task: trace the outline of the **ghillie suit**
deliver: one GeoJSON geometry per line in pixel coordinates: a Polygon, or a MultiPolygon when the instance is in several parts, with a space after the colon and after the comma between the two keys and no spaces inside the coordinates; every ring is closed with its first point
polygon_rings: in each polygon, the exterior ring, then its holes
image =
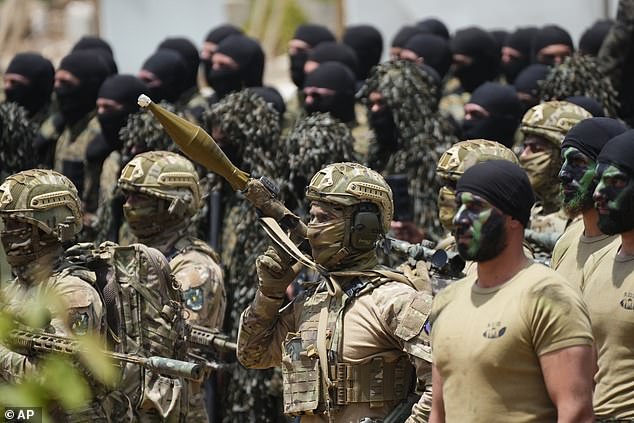
{"type": "MultiPolygon", "coordinates": [[[[122,242],[119,238],[119,229],[123,223],[122,205],[125,199],[117,189],[117,183],[122,168],[137,154],[148,151],[164,150],[169,151],[177,151],[177,147],[154,117],[144,111],[139,111],[129,116],[126,124],[120,131],[120,135],[123,146],[121,151],[114,151],[104,161],[102,173],[100,179],[100,197],[98,213],[98,224],[96,241],[99,243],[107,240],[122,242]]],[[[174,106],[165,102],[160,102],[161,106],[173,112],[175,111],[174,106]]]]}
{"type": "Polygon", "coordinates": [[[287,207],[302,216],[306,215],[308,206],[304,201],[305,189],[313,175],[327,164],[352,160],[354,156],[353,146],[354,139],[347,125],[334,118],[329,113],[316,113],[309,116],[305,116],[297,121],[281,144],[277,152],[278,178],[281,182],[281,196],[287,207]]]}
{"type": "MultiPolygon", "coordinates": [[[[275,172],[274,154],[277,149],[281,130],[278,112],[260,96],[247,90],[228,95],[202,115],[203,126],[216,140],[236,166],[248,172],[254,177],[265,176],[273,179],[275,172]]],[[[241,314],[255,296],[257,279],[255,261],[270,242],[259,226],[256,210],[238,193],[234,193],[221,177],[214,177],[212,197],[217,194],[220,201],[215,201],[213,207],[224,207],[221,213],[220,232],[222,257],[227,295],[228,311],[225,320],[225,331],[235,340],[241,314]]],[[[221,374],[223,388],[217,391],[216,404],[221,404],[222,422],[283,422],[282,407],[281,377],[278,370],[251,370],[235,365],[231,373],[221,374]]]]}
{"type": "MultiPolygon", "coordinates": [[[[374,68],[358,96],[367,100],[372,91],[382,94],[384,107],[390,109],[395,131],[395,142],[390,146],[383,145],[378,137],[370,147],[369,166],[382,171],[383,175],[406,174],[410,182],[409,191],[413,201],[414,215],[414,222],[425,230],[428,238],[436,238],[444,233],[439,221],[436,200],[436,194],[440,188],[436,180],[436,165],[441,155],[454,143],[458,141],[454,134],[454,129],[449,120],[438,112],[439,84],[430,73],[410,62],[404,61],[392,61],[381,64],[374,68]]],[[[368,118],[372,125],[372,116],[368,118]]]]}
{"type": "Polygon", "coordinates": [[[15,103],[10,102],[0,103],[0,181],[10,175],[20,171],[33,168],[35,164],[35,160],[33,146],[33,141],[37,132],[37,128],[29,122],[26,110],[15,103]]]}
{"type": "Polygon", "coordinates": [[[563,100],[572,96],[583,96],[592,98],[601,104],[607,117],[616,117],[619,106],[617,95],[608,76],[602,71],[596,58],[576,54],[566,58],[563,63],[552,68],[545,80],[540,83],[539,97],[542,101],[563,100]]]}

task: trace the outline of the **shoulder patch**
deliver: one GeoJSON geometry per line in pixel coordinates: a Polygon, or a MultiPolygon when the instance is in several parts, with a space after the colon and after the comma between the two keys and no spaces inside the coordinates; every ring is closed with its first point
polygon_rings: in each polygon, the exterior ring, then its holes
{"type": "Polygon", "coordinates": [[[395,335],[399,338],[405,341],[408,341],[420,334],[426,324],[431,309],[432,301],[432,297],[427,293],[421,292],[417,292],[413,297],[407,308],[403,317],[396,328],[395,335]]]}

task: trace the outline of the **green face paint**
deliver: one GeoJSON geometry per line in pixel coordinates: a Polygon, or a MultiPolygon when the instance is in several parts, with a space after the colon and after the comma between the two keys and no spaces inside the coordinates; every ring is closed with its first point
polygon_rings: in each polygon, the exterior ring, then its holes
{"type": "Polygon", "coordinates": [[[599,215],[598,225],[602,232],[609,235],[618,234],[634,229],[634,220],[632,216],[634,212],[634,179],[628,174],[624,172],[614,165],[600,163],[597,169],[597,174],[599,178],[599,182],[594,192],[593,198],[599,215]]]}
{"type": "Polygon", "coordinates": [[[563,163],[558,176],[560,181],[561,192],[563,199],[563,207],[570,216],[574,216],[584,210],[592,207],[592,194],[594,190],[596,181],[594,179],[596,167],[596,163],[588,158],[585,154],[573,147],[568,147],[562,150],[563,163]]]}

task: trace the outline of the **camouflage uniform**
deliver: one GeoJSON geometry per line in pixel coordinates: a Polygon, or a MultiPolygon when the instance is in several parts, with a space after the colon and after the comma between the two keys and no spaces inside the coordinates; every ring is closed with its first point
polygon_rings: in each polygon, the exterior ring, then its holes
{"type": "MultiPolygon", "coordinates": [[[[199,211],[201,204],[201,195],[198,176],[192,163],[179,154],[163,151],[153,151],[137,155],[123,168],[119,181],[119,186],[126,195],[138,193],[152,198],[155,206],[133,204],[124,204],[124,212],[132,233],[143,243],[162,252],[169,261],[172,273],[180,285],[189,322],[221,331],[225,312],[226,297],[222,272],[217,254],[203,242],[187,234],[191,217],[199,211]]],[[[190,405],[189,418],[198,421],[205,421],[206,417],[202,394],[189,395],[190,405]]]]}
{"type": "MultiPolygon", "coordinates": [[[[378,173],[356,163],[337,163],[328,166],[314,176],[307,190],[307,199],[341,213],[337,218],[308,225],[308,236],[316,262],[328,271],[317,283],[280,310],[286,288],[296,275],[296,269],[291,268],[289,259],[271,249],[257,259],[256,265],[260,282],[255,299],[242,315],[238,343],[238,360],[247,367],[264,368],[281,365],[284,378],[284,408],[287,415],[300,416],[302,422],[332,421],[343,422],[381,422],[411,393],[415,376],[429,390],[430,360],[430,344],[425,325],[431,301],[429,293],[415,291],[405,276],[378,265],[374,245],[378,237],[387,231],[392,218],[393,203],[390,188],[378,173]],[[356,226],[357,217],[368,224],[353,237],[350,228],[356,226]]],[[[429,395],[425,395],[413,409],[406,408],[403,414],[409,417],[408,422],[426,421],[429,405],[429,395]]]]}
{"type": "MultiPolygon", "coordinates": [[[[568,131],[581,120],[592,117],[590,113],[581,107],[565,101],[549,101],[533,107],[523,116],[520,129],[525,136],[534,135],[549,141],[550,150],[520,156],[520,163],[527,172],[534,191],[541,204],[537,204],[534,208],[530,224],[530,230],[539,233],[562,233],[570,222],[566,214],[560,210],[561,205],[560,190],[558,175],[561,165],[561,158],[560,145],[568,131]]],[[[548,248],[531,242],[532,247],[549,255],[548,248]]]]}
{"type": "Polygon", "coordinates": [[[34,140],[34,144],[36,156],[37,166],[43,168],[52,168],[54,163],[55,148],[59,138],[64,130],[65,123],[63,118],[60,114],[52,113],[40,124],[38,132],[34,140]]]}
{"type": "Polygon", "coordinates": [[[371,144],[368,165],[373,168],[382,170],[383,174],[407,174],[410,185],[409,191],[413,201],[415,223],[426,231],[427,236],[434,238],[441,236],[442,230],[438,217],[435,194],[438,189],[435,172],[435,166],[442,153],[458,139],[454,135],[454,129],[449,121],[438,113],[437,106],[439,94],[434,78],[409,61],[393,61],[381,64],[374,68],[358,96],[368,98],[371,93],[376,91],[382,94],[384,103],[391,109],[393,120],[398,130],[398,149],[392,154],[385,153],[376,142],[371,144]]]}
{"type": "MultiPolygon", "coordinates": [[[[228,95],[212,106],[211,110],[203,115],[205,129],[210,133],[222,133],[223,140],[229,140],[230,145],[222,145],[234,152],[236,164],[256,177],[262,176],[275,177],[276,165],[275,155],[278,148],[281,129],[278,112],[260,96],[247,89],[228,95]]],[[[255,209],[238,193],[233,193],[224,181],[217,180],[214,189],[220,194],[223,207],[220,240],[222,251],[222,261],[226,274],[228,301],[228,311],[225,326],[226,331],[233,339],[237,334],[240,314],[254,298],[256,289],[253,283],[257,276],[254,267],[256,256],[265,248],[267,241],[265,234],[258,228],[258,216],[255,209]]],[[[220,390],[221,420],[225,422],[276,422],[283,418],[281,411],[281,383],[275,382],[281,378],[276,371],[255,371],[236,366],[230,374],[222,375],[226,389],[220,390]]]]}
{"type": "Polygon", "coordinates": [[[181,99],[175,104],[176,109],[182,110],[184,117],[188,120],[200,126],[202,122],[202,115],[210,109],[209,102],[199,91],[198,87],[195,86],[190,89],[181,95],[181,99]]]}
{"type": "Polygon", "coordinates": [[[93,175],[86,166],[86,150],[90,142],[99,134],[101,130],[95,113],[90,113],[85,117],[71,127],[67,127],[61,135],[57,142],[55,150],[54,169],[55,170],[67,176],[78,188],[81,198],[84,203],[84,210],[93,213],[97,210],[98,181],[94,179],[93,175]]]}
{"type": "MultiPolygon", "coordinates": [[[[41,328],[45,332],[68,337],[90,334],[104,336],[105,324],[104,308],[99,295],[93,287],[96,278],[93,273],[84,268],[63,262],[63,243],[73,239],[82,228],[81,204],[76,189],[68,178],[54,171],[33,169],[21,172],[7,178],[0,188],[0,214],[5,225],[0,237],[8,255],[8,259],[17,277],[2,292],[7,302],[4,309],[19,319],[35,309],[45,306],[50,313],[50,320],[41,328]]],[[[107,392],[105,387],[93,384],[93,390],[97,400],[83,410],[73,410],[69,421],[122,421],[129,412],[129,403],[123,394],[116,392],[107,392]]],[[[0,377],[8,382],[17,382],[32,372],[37,372],[37,363],[30,358],[14,352],[0,345],[0,377]]]]}

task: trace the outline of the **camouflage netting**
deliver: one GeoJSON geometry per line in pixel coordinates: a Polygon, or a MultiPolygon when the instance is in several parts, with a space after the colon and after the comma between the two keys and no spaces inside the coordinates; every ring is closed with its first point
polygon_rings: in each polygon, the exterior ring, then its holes
{"type": "MultiPolygon", "coordinates": [[[[439,188],[436,178],[436,165],[441,155],[454,143],[458,141],[454,134],[454,129],[450,122],[438,112],[438,86],[434,78],[409,61],[391,61],[375,66],[358,96],[367,99],[371,93],[376,91],[382,94],[384,103],[391,109],[394,122],[398,130],[398,139],[399,149],[389,157],[383,170],[383,175],[400,174],[407,174],[409,183],[409,193],[412,198],[414,213],[414,222],[425,229],[427,236],[432,238],[440,236],[444,233],[438,217],[437,203],[437,195],[439,188]]],[[[368,161],[370,165],[381,158],[370,157],[368,161]]]]}
{"type": "Polygon", "coordinates": [[[539,95],[542,101],[557,100],[563,100],[572,96],[586,96],[594,99],[602,105],[607,117],[616,117],[619,106],[618,98],[610,80],[601,70],[596,58],[576,54],[565,59],[563,63],[552,68],[545,80],[540,82],[539,95]]]}
{"type": "Polygon", "coordinates": [[[281,193],[283,200],[289,209],[305,214],[304,194],[305,188],[314,174],[328,164],[338,162],[354,161],[354,153],[353,148],[354,140],[348,126],[326,113],[317,113],[299,119],[291,129],[278,150],[277,161],[279,178],[282,182],[281,193]]]}
{"type": "Polygon", "coordinates": [[[37,128],[31,124],[27,116],[27,112],[23,108],[12,102],[0,103],[0,182],[8,176],[23,170],[29,169],[35,167],[35,156],[32,143],[36,136],[37,128]]]}
{"type": "MultiPolygon", "coordinates": [[[[215,189],[221,189],[224,208],[222,227],[222,262],[225,272],[225,283],[228,307],[224,330],[233,338],[237,337],[240,315],[254,299],[257,286],[257,274],[255,268],[255,261],[258,255],[265,251],[269,241],[259,225],[255,209],[239,194],[233,193],[226,183],[215,177],[215,189]]],[[[211,134],[214,128],[221,131],[224,139],[228,140],[235,149],[235,154],[241,161],[238,165],[254,177],[265,176],[273,178],[275,170],[273,158],[278,145],[281,130],[278,112],[255,93],[245,90],[227,96],[202,115],[203,127],[211,134]]],[[[274,422],[283,421],[281,376],[277,370],[254,370],[235,365],[225,381],[226,387],[221,390],[222,418],[223,422],[274,422]]]]}

